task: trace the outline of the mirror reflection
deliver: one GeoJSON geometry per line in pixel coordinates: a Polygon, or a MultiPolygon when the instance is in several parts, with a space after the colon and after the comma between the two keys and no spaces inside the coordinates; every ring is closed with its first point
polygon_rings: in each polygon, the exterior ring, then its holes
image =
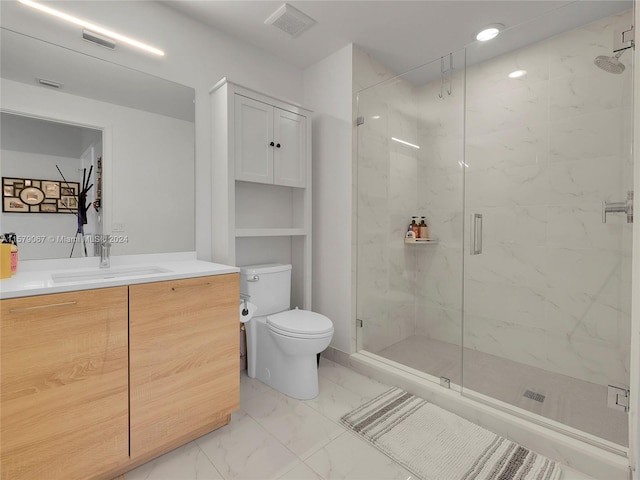
{"type": "Polygon", "coordinates": [[[7,202],[0,218],[2,232],[14,231],[23,240],[19,245],[21,259],[59,258],[94,255],[93,236],[102,232],[116,237],[111,254],[163,253],[195,250],[194,139],[194,90],[190,88],[2,28],[1,33],[1,101],[2,105],[0,173],[7,183],[3,202],[7,202]],[[86,217],[78,221],[77,210],[83,186],[87,188],[86,217]],[[73,238],[80,240],[80,224],[87,241],[73,244],[73,238]],[[63,191],[58,192],[61,198],[55,198],[55,181],[63,191]]]}
{"type": "Polygon", "coordinates": [[[3,112],[0,116],[3,201],[0,223],[5,232],[20,232],[18,240],[21,257],[32,259],[89,256],[96,254],[94,247],[97,238],[102,232],[101,198],[102,142],[102,131],[88,128],[3,112]]]}

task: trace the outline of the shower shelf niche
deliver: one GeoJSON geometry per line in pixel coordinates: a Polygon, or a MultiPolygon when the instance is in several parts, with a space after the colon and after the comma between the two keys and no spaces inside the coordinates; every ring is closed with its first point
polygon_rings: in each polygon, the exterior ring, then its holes
{"type": "Polygon", "coordinates": [[[427,238],[425,239],[406,239],[404,240],[405,244],[414,245],[430,245],[437,244],[438,240],[435,238],[427,238]]]}

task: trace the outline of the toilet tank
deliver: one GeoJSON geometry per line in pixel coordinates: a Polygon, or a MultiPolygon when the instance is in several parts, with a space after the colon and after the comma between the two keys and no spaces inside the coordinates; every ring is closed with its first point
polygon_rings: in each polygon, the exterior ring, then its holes
{"type": "Polygon", "coordinates": [[[250,301],[257,306],[256,316],[264,316],[290,309],[291,271],[292,265],[276,264],[268,264],[266,265],[253,265],[240,267],[240,289],[241,293],[250,296],[250,301]]]}

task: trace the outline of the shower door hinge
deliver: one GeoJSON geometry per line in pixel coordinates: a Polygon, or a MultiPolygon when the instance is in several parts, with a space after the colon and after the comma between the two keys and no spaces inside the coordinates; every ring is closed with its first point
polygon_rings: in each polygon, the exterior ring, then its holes
{"type": "Polygon", "coordinates": [[[359,319],[356,319],[356,327],[362,328],[363,326],[363,320],[359,319]]]}
{"type": "Polygon", "coordinates": [[[618,28],[614,32],[613,52],[617,52],[623,50],[634,47],[635,34],[633,25],[627,26],[618,28]]]}
{"type": "Polygon", "coordinates": [[[628,412],[629,408],[629,402],[630,390],[610,385],[608,385],[607,396],[607,406],[614,409],[625,412],[628,412]]]}
{"type": "Polygon", "coordinates": [[[365,122],[364,116],[358,116],[356,119],[356,126],[359,126],[364,124],[365,122]]]}
{"type": "Polygon", "coordinates": [[[440,386],[450,389],[450,379],[442,376],[440,378],[440,386]]]}

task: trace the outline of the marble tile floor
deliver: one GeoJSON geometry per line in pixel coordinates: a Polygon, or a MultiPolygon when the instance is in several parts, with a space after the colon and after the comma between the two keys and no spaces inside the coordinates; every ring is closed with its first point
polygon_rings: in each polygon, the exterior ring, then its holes
{"type": "MultiPolygon", "coordinates": [[[[301,401],[290,398],[247,376],[245,371],[241,375],[241,409],[232,415],[232,423],[141,466],[125,475],[125,480],[211,480],[250,479],[317,480],[344,479],[385,480],[390,479],[409,480],[412,474],[366,442],[340,425],[339,418],[368,399],[375,397],[390,387],[323,358],[319,368],[320,394],[313,400],[301,401]]],[[[594,479],[564,466],[562,480],[590,480],[594,479]]]]}
{"type": "Polygon", "coordinates": [[[461,371],[461,353],[460,346],[422,336],[414,335],[374,353],[383,357],[437,377],[445,376],[454,383],[460,385],[461,374],[464,373],[464,387],[471,390],[557,421],[620,445],[628,446],[628,414],[607,407],[607,387],[577,379],[467,348],[464,349],[464,372],[461,371]],[[543,403],[522,396],[527,389],[545,396],[543,403]]]}

